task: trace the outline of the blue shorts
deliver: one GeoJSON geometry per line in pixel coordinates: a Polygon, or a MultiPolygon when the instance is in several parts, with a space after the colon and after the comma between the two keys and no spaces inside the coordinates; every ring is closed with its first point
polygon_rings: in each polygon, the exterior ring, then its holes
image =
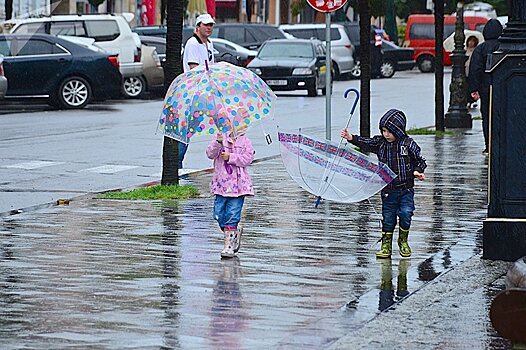
{"type": "Polygon", "coordinates": [[[226,197],[219,195],[215,195],[213,216],[218,223],[222,231],[226,228],[230,230],[236,230],[241,219],[241,214],[244,202],[245,196],[235,197],[226,197]]]}

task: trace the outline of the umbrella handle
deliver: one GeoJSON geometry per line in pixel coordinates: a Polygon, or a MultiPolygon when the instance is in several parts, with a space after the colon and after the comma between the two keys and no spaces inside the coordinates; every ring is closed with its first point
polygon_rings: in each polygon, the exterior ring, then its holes
{"type": "Polygon", "coordinates": [[[358,102],[360,94],[359,94],[358,90],[353,88],[348,88],[344,93],[344,98],[347,98],[349,93],[352,92],[354,92],[356,95],[356,97],[353,105],[351,109],[350,114],[352,116],[354,112],[358,102]]]}

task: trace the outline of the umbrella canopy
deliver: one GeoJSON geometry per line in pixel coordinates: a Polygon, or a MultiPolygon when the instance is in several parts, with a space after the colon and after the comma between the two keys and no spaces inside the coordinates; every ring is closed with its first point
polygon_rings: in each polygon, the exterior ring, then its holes
{"type": "MultiPolygon", "coordinates": [[[[474,36],[478,39],[479,43],[479,44],[485,41],[482,33],[478,31],[469,30],[465,29],[464,32],[465,38],[464,47],[466,47],[467,41],[470,36],[474,36]]],[[[443,45],[445,51],[447,52],[451,52],[453,51],[455,47],[454,36],[454,32],[444,40],[443,45]]]]}
{"type": "Polygon", "coordinates": [[[380,163],[375,159],[352,149],[341,148],[336,144],[329,141],[321,141],[300,132],[279,132],[278,137],[280,144],[280,149],[283,162],[290,176],[305,190],[324,199],[344,203],[357,202],[369,198],[391,182],[396,176],[387,165],[380,163]]]}
{"type": "Polygon", "coordinates": [[[175,78],[168,89],[159,121],[158,128],[167,136],[187,144],[192,136],[203,134],[210,135],[220,132],[235,135],[242,129],[246,129],[259,120],[272,117],[276,96],[263,80],[250,70],[224,62],[220,62],[209,66],[201,65],[175,78]]]}

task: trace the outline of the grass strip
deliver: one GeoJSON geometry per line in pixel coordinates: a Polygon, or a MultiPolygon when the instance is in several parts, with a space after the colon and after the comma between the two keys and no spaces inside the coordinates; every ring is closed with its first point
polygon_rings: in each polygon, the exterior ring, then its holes
{"type": "Polygon", "coordinates": [[[152,200],[175,199],[185,199],[199,197],[199,191],[194,186],[186,184],[187,185],[157,185],[149,187],[138,188],[128,191],[112,191],[101,194],[96,198],[103,199],[117,199],[140,200],[152,200]]]}

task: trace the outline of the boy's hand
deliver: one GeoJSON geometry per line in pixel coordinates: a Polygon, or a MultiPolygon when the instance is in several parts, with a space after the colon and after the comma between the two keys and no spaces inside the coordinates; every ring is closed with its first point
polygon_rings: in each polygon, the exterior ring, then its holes
{"type": "Polygon", "coordinates": [[[228,161],[230,157],[230,153],[226,151],[222,151],[220,155],[223,160],[228,161]]]}
{"type": "Polygon", "coordinates": [[[413,173],[413,174],[417,179],[421,181],[425,180],[425,176],[424,173],[419,172],[415,170],[413,173]]]}
{"type": "Polygon", "coordinates": [[[347,128],[345,128],[341,130],[340,136],[345,139],[349,141],[352,141],[352,134],[350,134],[347,128]]]}

